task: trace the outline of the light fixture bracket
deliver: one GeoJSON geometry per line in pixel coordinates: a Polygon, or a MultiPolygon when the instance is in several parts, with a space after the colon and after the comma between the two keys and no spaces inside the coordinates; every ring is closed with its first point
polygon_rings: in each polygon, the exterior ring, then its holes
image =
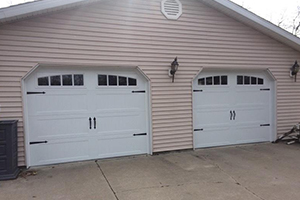
{"type": "Polygon", "coordinates": [[[172,82],[174,82],[175,74],[177,72],[179,65],[179,63],[177,61],[177,57],[176,57],[173,62],[172,62],[170,67],[171,67],[168,72],[169,72],[169,76],[172,77],[172,82]]]}
{"type": "Polygon", "coordinates": [[[297,75],[299,71],[300,66],[299,65],[297,62],[297,59],[294,64],[290,69],[290,77],[293,78],[294,76],[295,79],[295,83],[297,79],[297,75]]]}

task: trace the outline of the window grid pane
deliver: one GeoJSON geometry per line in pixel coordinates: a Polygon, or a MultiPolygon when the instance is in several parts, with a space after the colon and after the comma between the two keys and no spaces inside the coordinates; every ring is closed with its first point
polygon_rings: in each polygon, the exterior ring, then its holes
{"type": "Polygon", "coordinates": [[[107,75],[98,75],[98,86],[107,86],[107,75]]]}
{"type": "Polygon", "coordinates": [[[212,77],[207,77],[206,80],[206,85],[212,85],[213,84],[213,80],[212,77]]]}
{"type": "Polygon", "coordinates": [[[221,85],[227,85],[228,83],[228,77],[226,76],[221,76],[221,85]]]}
{"type": "Polygon", "coordinates": [[[130,86],[136,86],[137,84],[137,80],[133,78],[128,78],[129,87],[130,86]]]}
{"type": "Polygon", "coordinates": [[[258,78],[258,83],[259,85],[263,85],[264,83],[264,79],[260,78],[258,78]]]}
{"type": "Polygon", "coordinates": [[[83,86],[84,84],[84,78],[82,74],[75,74],[74,77],[74,85],[77,86],[83,86]]]}
{"type": "Polygon", "coordinates": [[[244,84],[246,85],[250,85],[250,77],[248,76],[244,76],[244,84]]]}
{"type": "Polygon", "coordinates": [[[200,78],[202,79],[198,79],[198,85],[205,85],[205,78],[200,78]]]}
{"type": "Polygon", "coordinates": [[[38,78],[38,86],[49,86],[49,77],[40,77],[42,78],[38,78]]]}
{"type": "Polygon", "coordinates": [[[220,76],[214,76],[214,85],[220,85],[220,76]]]}
{"type": "Polygon", "coordinates": [[[257,78],[255,77],[251,77],[251,85],[256,85],[257,83],[257,78]]]}
{"type": "Polygon", "coordinates": [[[244,81],[243,82],[244,77],[239,75],[238,77],[237,75],[237,84],[239,85],[243,85],[244,81]]]}
{"type": "Polygon", "coordinates": [[[57,76],[51,76],[50,78],[51,86],[61,86],[61,76],[59,75],[55,75],[57,76]]]}
{"type": "Polygon", "coordinates": [[[127,86],[127,77],[119,76],[119,86],[127,86]]]}
{"type": "Polygon", "coordinates": [[[109,75],[109,85],[112,86],[117,86],[117,76],[113,75],[109,75]]]}
{"type": "Polygon", "coordinates": [[[72,78],[73,80],[72,75],[62,75],[63,85],[64,86],[72,86],[73,84],[72,78]]]}

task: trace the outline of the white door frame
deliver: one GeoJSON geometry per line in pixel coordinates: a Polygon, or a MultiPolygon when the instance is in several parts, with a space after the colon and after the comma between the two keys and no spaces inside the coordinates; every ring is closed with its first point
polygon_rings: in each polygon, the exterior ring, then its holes
{"type": "Polygon", "coordinates": [[[194,99],[194,95],[195,95],[193,91],[194,89],[194,82],[203,71],[204,69],[211,70],[220,70],[224,71],[228,70],[241,71],[260,71],[264,72],[268,75],[272,82],[271,85],[271,97],[272,101],[271,118],[273,126],[272,125],[271,130],[273,133],[270,137],[270,142],[274,142],[277,138],[277,81],[275,77],[269,69],[270,68],[253,68],[249,69],[233,68],[206,68],[200,67],[198,74],[193,77],[192,82],[192,104],[193,110],[192,108],[193,116],[192,114],[193,126],[193,147],[194,151],[196,149],[195,140],[195,121],[194,105],[195,107],[194,99]]]}
{"type": "MultiPolygon", "coordinates": [[[[29,132],[28,123],[29,125],[28,118],[27,99],[26,90],[27,92],[26,83],[26,79],[32,74],[39,68],[44,67],[68,67],[72,70],[72,66],[75,67],[79,66],[78,65],[66,64],[53,64],[51,65],[47,64],[36,64],[33,68],[22,77],[21,82],[22,99],[23,121],[24,134],[25,154],[25,160],[26,166],[27,168],[31,167],[30,159],[29,140],[29,132]]],[[[151,85],[150,79],[142,70],[139,66],[117,66],[119,67],[113,66],[96,65],[90,66],[91,65],[86,65],[82,68],[100,68],[124,69],[122,70],[135,69],[141,75],[145,78],[147,83],[146,90],[147,90],[146,95],[146,99],[147,99],[146,103],[147,115],[146,114],[147,126],[148,133],[147,142],[148,146],[147,147],[147,153],[151,155],[152,155],[153,151],[152,146],[152,131],[151,98],[151,90],[150,83],[151,85]]]]}

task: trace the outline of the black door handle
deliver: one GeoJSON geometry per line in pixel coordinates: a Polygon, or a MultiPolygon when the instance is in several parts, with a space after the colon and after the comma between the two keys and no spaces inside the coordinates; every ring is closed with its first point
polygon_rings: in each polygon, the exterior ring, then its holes
{"type": "Polygon", "coordinates": [[[90,116],[89,121],[89,128],[92,129],[92,120],[90,116]]]}
{"type": "Polygon", "coordinates": [[[94,117],[93,121],[94,119],[94,129],[96,129],[96,118],[94,117]]]}
{"type": "Polygon", "coordinates": [[[233,120],[235,120],[236,116],[236,112],[234,110],[233,112],[233,120]]]}
{"type": "Polygon", "coordinates": [[[232,120],[232,119],[233,114],[231,110],[230,112],[230,120],[232,120]]]}

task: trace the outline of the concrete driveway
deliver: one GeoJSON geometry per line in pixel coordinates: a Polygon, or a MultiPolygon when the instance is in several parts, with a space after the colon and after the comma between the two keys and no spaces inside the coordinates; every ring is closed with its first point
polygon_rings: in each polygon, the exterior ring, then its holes
{"type": "Polygon", "coordinates": [[[206,149],[169,153],[153,156],[142,156],[103,160],[82,162],[49,166],[29,169],[37,171],[36,175],[21,177],[16,180],[0,182],[0,199],[11,200],[26,200],[35,199],[46,200],[50,199],[61,200],[74,200],[81,199],[90,200],[94,199],[101,200],[204,200],[292,200],[300,199],[300,145],[296,144],[289,146],[282,144],[257,144],[251,145],[206,149]]]}

